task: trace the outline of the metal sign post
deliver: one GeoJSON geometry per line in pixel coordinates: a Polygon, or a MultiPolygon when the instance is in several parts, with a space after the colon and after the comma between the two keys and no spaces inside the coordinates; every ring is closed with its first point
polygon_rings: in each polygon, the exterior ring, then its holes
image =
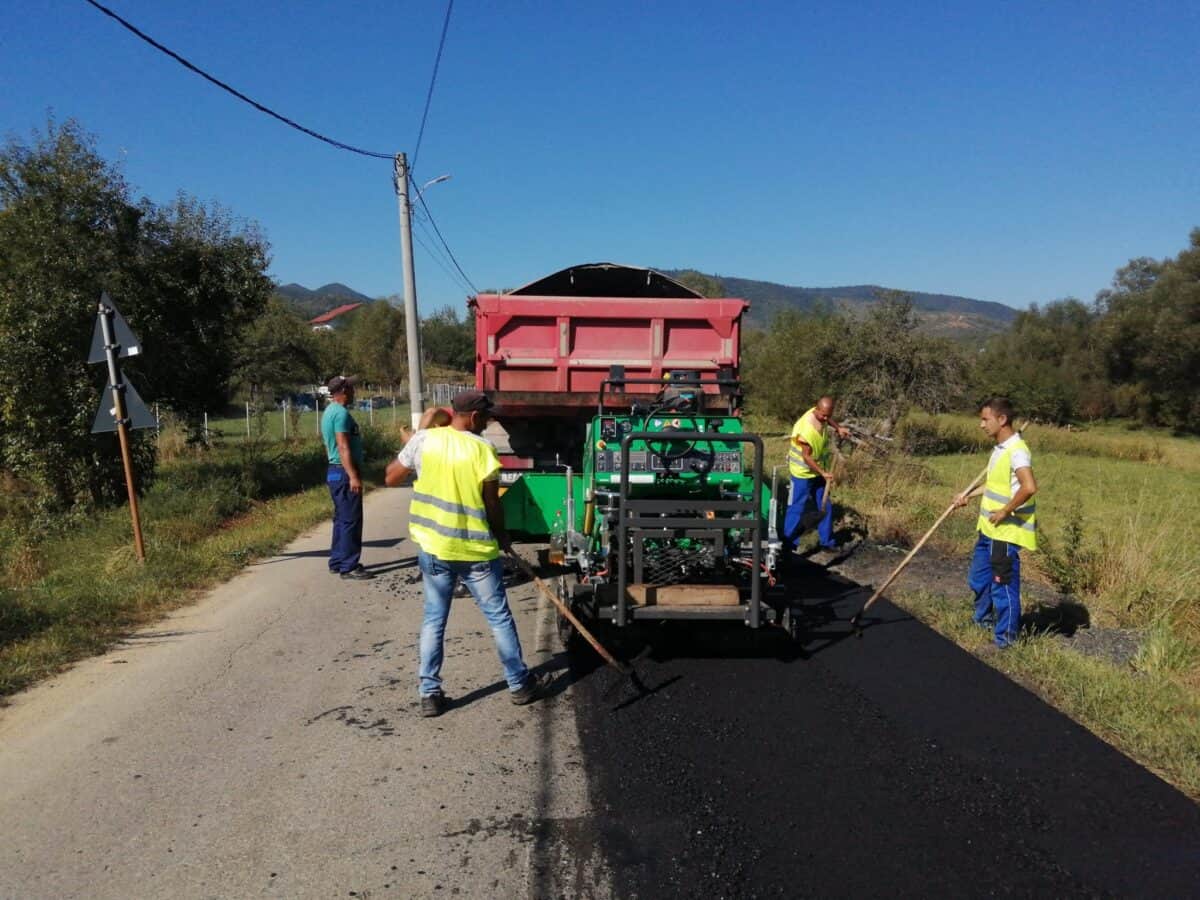
{"type": "Polygon", "coordinates": [[[136,555],[141,563],[146,559],[128,433],[131,428],[156,427],[156,422],[131,385],[124,384],[118,365],[118,356],[132,356],[140,354],[140,344],[105,292],[101,294],[89,363],[107,363],[112,405],[109,409],[103,398],[92,431],[96,433],[115,430],[118,436],[130,507],[136,555]]]}

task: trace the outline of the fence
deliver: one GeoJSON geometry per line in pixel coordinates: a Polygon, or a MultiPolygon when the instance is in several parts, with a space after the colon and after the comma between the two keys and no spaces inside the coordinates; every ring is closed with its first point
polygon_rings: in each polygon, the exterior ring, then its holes
{"type": "MultiPolygon", "coordinates": [[[[206,444],[218,439],[243,440],[252,438],[287,439],[308,434],[320,436],[320,410],[314,410],[311,402],[315,394],[308,394],[297,404],[286,398],[281,404],[265,406],[244,402],[242,415],[213,417],[205,413],[202,420],[202,432],[206,444]]],[[[358,399],[355,411],[360,422],[372,425],[406,421],[408,408],[406,386],[402,385],[388,394],[373,394],[358,399]]],[[[426,384],[423,395],[426,406],[447,406],[456,394],[472,389],[473,385],[457,383],[426,384]]],[[[162,411],[156,402],[153,409],[158,429],[162,427],[162,411]]]]}

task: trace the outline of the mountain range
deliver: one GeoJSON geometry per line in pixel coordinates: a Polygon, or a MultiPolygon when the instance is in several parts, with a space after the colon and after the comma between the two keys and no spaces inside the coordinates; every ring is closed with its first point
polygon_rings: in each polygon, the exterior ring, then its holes
{"type": "MultiPolygon", "coordinates": [[[[705,276],[720,283],[723,296],[740,297],[752,303],[746,322],[750,327],[766,327],[779,312],[789,309],[804,312],[823,306],[861,313],[875,303],[886,289],[872,285],[861,285],[834,287],[801,287],[736,277],[710,275],[705,276]]],[[[1004,304],[952,295],[922,292],[902,292],[911,297],[925,332],[975,342],[1007,329],[1018,314],[1017,310],[1004,304]]],[[[356,291],[342,283],[335,282],[313,289],[294,283],[277,286],[276,293],[284,296],[298,313],[311,318],[349,302],[373,302],[373,298],[356,291]]],[[[691,270],[663,269],[665,275],[677,277],[691,270]]]]}

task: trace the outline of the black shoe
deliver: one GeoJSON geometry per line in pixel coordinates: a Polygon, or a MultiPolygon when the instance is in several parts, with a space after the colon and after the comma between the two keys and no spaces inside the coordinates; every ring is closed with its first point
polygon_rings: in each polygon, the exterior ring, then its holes
{"type": "Polygon", "coordinates": [[[434,694],[420,696],[420,712],[423,717],[437,717],[444,713],[448,705],[448,699],[443,693],[439,692],[434,694]]]}
{"type": "Polygon", "coordinates": [[[520,689],[510,692],[510,698],[515,705],[525,705],[535,701],[543,696],[550,683],[550,677],[544,673],[535,674],[531,672],[525,683],[520,689]]]}
{"type": "Polygon", "coordinates": [[[346,572],[340,573],[340,578],[348,580],[369,580],[375,577],[373,573],[367,570],[361,565],[355,568],[346,572]]]}
{"type": "Polygon", "coordinates": [[[820,550],[829,553],[839,553],[843,550],[843,546],[835,543],[833,544],[824,544],[820,545],[820,550]]]}

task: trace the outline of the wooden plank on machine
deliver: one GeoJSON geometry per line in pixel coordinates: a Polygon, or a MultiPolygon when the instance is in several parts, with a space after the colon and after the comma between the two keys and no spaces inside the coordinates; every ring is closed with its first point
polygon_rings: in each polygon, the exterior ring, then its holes
{"type": "Polygon", "coordinates": [[[740,603],[739,589],[735,585],[684,584],[660,586],[643,584],[630,584],[627,590],[630,601],[640,605],[677,606],[734,606],[740,603]]]}

